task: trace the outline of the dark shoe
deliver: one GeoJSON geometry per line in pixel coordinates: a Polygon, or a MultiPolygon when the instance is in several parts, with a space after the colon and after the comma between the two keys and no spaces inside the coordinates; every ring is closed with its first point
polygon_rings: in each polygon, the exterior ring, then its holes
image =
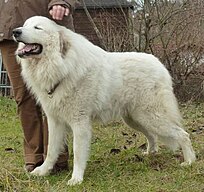
{"type": "Polygon", "coordinates": [[[25,164],[24,168],[27,172],[31,172],[37,167],[41,165],[42,165],[43,162],[40,162],[36,164],[28,163],[25,164]]]}
{"type": "MultiPolygon", "coordinates": [[[[66,162],[64,163],[56,163],[51,172],[51,174],[55,174],[65,170],[67,171],[68,169],[68,163],[66,162]]],[[[24,166],[24,167],[27,172],[31,172],[37,167],[43,164],[41,163],[43,162],[41,162],[36,164],[28,163],[24,166]]]]}
{"type": "Polygon", "coordinates": [[[31,164],[26,164],[24,167],[24,168],[27,172],[31,172],[35,169],[35,165],[31,164]]]}
{"type": "Polygon", "coordinates": [[[51,174],[55,174],[60,172],[63,171],[67,171],[68,169],[68,163],[66,162],[62,163],[56,163],[53,168],[51,172],[51,174]]]}

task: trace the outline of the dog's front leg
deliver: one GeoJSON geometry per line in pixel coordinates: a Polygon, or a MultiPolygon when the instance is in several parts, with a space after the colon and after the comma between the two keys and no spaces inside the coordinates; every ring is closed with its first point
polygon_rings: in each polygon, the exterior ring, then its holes
{"type": "Polygon", "coordinates": [[[73,169],[72,178],[68,181],[68,185],[72,185],[79,184],[83,181],[83,177],[89,153],[90,146],[91,140],[91,125],[89,119],[84,119],[86,120],[80,120],[80,122],[74,123],[71,126],[71,127],[73,131],[73,143],[74,161],[74,165],[73,169]]]}
{"type": "Polygon", "coordinates": [[[50,172],[53,168],[54,164],[55,164],[60,153],[61,152],[63,151],[64,147],[66,132],[66,128],[65,124],[50,116],[47,117],[48,121],[48,147],[47,156],[43,164],[40,166],[34,169],[31,173],[32,175],[43,176],[44,176],[50,173],[50,172]]]}

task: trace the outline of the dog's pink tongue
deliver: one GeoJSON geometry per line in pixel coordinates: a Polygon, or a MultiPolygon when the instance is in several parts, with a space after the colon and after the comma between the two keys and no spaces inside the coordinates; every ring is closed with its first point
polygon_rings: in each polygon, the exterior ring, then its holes
{"type": "Polygon", "coordinates": [[[31,51],[33,47],[33,45],[28,45],[30,44],[26,45],[23,49],[27,52],[31,51]]]}

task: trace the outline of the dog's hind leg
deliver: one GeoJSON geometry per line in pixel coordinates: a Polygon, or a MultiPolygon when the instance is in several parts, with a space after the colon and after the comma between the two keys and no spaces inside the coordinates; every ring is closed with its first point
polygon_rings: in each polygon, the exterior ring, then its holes
{"type": "Polygon", "coordinates": [[[194,151],[188,133],[180,127],[175,125],[168,125],[170,126],[165,128],[170,130],[169,131],[169,132],[164,131],[161,129],[159,133],[159,137],[161,141],[162,142],[167,145],[170,149],[176,149],[177,146],[181,148],[184,156],[184,162],[180,165],[189,165],[196,160],[195,152],[194,151]]]}
{"type": "Polygon", "coordinates": [[[152,133],[149,131],[143,126],[138,122],[135,120],[134,120],[129,116],[123,116],[123,120],[128,126],[141,132],[146,136],[147,140],[147,148],[146,152],[143,153],[146,154],[154,153],[158,152],[158,149],[157,136],[152,133]]]}
{"type": "Polygon", "coordinates": [[[86,163],[88,159],[89,152],[91,140],[91,124],[89,118],[84,118],[86,119],[80,120],[78,118],[78,122],[71,123],[70,125],[72,129],[73,133],[73,145],[74,159],[74,163],[72,177],[68,182],[68,185],[72,185],[79,184],[83,181],[84,172],[86,167],[86,163]]]}
{"type": "Polygon", "coordinates": [[[41,166],[35,168],[31,173],[31,174],[39,176],[43,176],[49,174],[57,160],[60,153],[61,152],[63,151],[66,140],[65,140],[67,135],[66,132],[66,126],[65,124],[50,116],[47,117],[48,121],[48,149],[46,158],[44,162],[41,166]]]}
{"type": "MultiPolygon", "coordinates": [[[[195,161],[196,157],[195,158],[195,153],[192,147],[191,142],[189,138],[189,134],[184,130],[180,127],[180,123],[175,119],[177,118],[174,119],[164,113],[159,112],[159,111],[155,112],[154,110],[145,111],[139,110],[139,112],[137,113],[132,113],[133,119],[138,122],[138,124],[145,128],[144,130],[148,133],[152,133],[154,136],[158,138],[158,140],[165,144],[168,147],[174,151],[178,148],[182,148],[183,153],[184,157],[184,163],[181,165],[185,165],[190,164],[195,161]]],[[[151,139],[148,140],[151,141],[151,139]]]]}

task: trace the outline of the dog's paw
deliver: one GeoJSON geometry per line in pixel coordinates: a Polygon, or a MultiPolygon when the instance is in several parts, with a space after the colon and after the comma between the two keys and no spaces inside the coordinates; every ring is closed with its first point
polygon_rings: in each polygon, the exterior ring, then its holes
{"type": "Polygon", "coordinates": [[[82,183],[83,179],[77,178],[71,178],[68,182],[67,184],[70,186],[77,185],[78,183],[78,185],[82,183]]]}
{"type": "Polygon", "coordinates": [[[47,169],[43,166],[39,166],[41,167],[36,167],[31,173],[31,175],[40,176],[45,176],[49,174],[50,173],[49,169],[47,169]]]}
{"type": "Polygon", "coordinates": [[[143,153],[142,151],[142,155],[146,156],[150,154],[149,153],[148,151],[144,151],[143,153]]]}
{"type": "Polygon", "coordinates": [[[196,157],[193,153],[192,156],[186,160],[182,163],[181,162],[181,166],[189,166],[196,161],[196,157]]]}
{"type": "Polygon", "coordinates": [[[158,152],[158,150],[154,150],[150,151],[145,151],[142,153],[144,156],[151,155],[156,155],[158,152]]]}
{"type": "Polygon", "coordinates": [[[189,166],[193,163],[190,161],[186,161],[182,163],[181,164],[182,167],[189,166]]]}

